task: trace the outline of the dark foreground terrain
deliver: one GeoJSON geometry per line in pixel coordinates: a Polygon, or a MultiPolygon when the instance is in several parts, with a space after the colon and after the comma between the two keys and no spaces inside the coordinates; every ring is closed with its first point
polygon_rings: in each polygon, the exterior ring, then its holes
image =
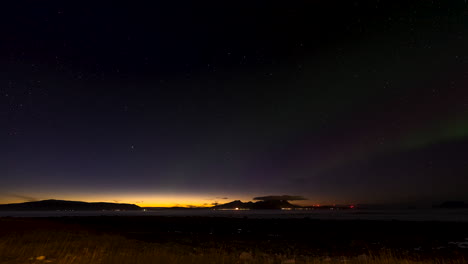
{"type": "Polygon", "coordinates": [[[117,216],[111,217],[14,218],[0,218],[0,263],[180,263],[331,263],[335,262],[368,263],[464,263],[468,256],[468,223],[378,221],[340,221],[301,219],[247,219],[204,217],[127,217],[117,216]]]}

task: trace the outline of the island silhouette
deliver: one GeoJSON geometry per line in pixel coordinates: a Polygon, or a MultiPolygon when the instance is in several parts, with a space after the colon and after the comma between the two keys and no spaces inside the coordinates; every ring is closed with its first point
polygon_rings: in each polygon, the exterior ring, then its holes
{"type": "Polygon", "coordinates": [[[301,206],[295,205],[290,203],[289,201],[304,200],[308,200],[301,196],[281,195],[283,196],[270,196],[256,197],[252,199],[258,202],[244,202],[237,200],[227,203],[219,205],[212,207],[214,209],[220,209],[218,210],[226,209],[230,210],[263,209],[270,209],[301,208],[301,206]]]}
{"type": "Polygon", "coordinates": [[[132,204],[117,203],[95,202],[91,203],[78,201],[70,201],[49,199],[49,200],[36,201],[32,202],[17,203],[9,204],[4,204],[0,205],[0,211],[63,211],[67,211],[71,210],[76,211],[96,211],[109,210],[118,211],[116,210],[128,211],[143,210],[142,208],[136,205],[132,204]]]}

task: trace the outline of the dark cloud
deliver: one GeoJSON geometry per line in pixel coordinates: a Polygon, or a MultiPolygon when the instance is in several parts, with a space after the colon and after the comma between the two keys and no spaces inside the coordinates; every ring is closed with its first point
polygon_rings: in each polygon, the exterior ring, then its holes
{"type": "Polygon", "coordinates": [[[212,200],[216,201],[222,199],[222,200],[226,200],[230,198],[227,197],[216,197],[213,199],[214,198],[204,199],[207,200],[212,201],[212,200]]]}
{"type": "Polygon", "coordinates": [[[307,199],[301,196],[300,196],[282,195],[280,196],[268,196],[258,197],[254,197],[253,200],[261,200],[265,201],[278,200],[287,200],[291,201],[298,200],[307,200],[307,199]]]}
{"type": "Polygon", "coordinates": [[[40,200],[34,197],[18,194],[10,194],[7,196],[9,196],[17,198],[24,200],[28,202],[32,202],[40,200]]]}

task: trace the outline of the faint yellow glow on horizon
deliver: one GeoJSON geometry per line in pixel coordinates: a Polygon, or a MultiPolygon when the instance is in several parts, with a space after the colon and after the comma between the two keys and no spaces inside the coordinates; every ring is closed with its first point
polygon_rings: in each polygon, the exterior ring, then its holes
{"type": "MultiPolygon", "coordinates": [[[[43,194],[31,195],[36,201],[49,199],[90,202],[104,202],[119,203],[134,204],[143,207],[211,207],[215,203],[223,204],[235,200],[240,200],[247,202],[251,200],[251,198],[235,196],[228,199],[222,199],[220,195],[216,196],[216,195],[199,195],[177,194],[155,195],[147,194],[143,195],[121,194],[116,195],[112,194],[49,194],[41,193],[43,194]]],[[[5,196],[0,198],[0,204],[29,202],[30,200],[23,199],[19,197],[11,197],[5,196]]]]}
{"type": "MultiPolygon", "coordinates": [[[[132,200],[118,200],[99,199],[85,198],[63,197],[54,197],[52,198],[37,199],[38,201],[43,200],[47,200],[51,199],[60,200],[79,201],[86,202],[105,202],[116,203],[133,204],[137,205],[141,207],[189,207],[193,206],[200,207],[209,207],[213,204],[205,201],[189,200],[172,200],[168,201],[160,199],[155,199],[154,201],[140,202],[132,200]]],[[[0,204],[18,203],[29,202],[32,200],[27,200],[16,198],[14,199],[0,199],[0,204]]]]}
{"type": "MultiPolygon", "coordinates": [[[[76,201],[91,202],[102,202],[119,203],[134,204],[143,207],[211,207],[215,203],[222,204],[238,200],[245,202],[253,201],[253,196],[244,194],[237,195],[233,194],[215,194],[217,193],[203,194],[171,193],[164,193],[157,194],[133,192],[131,193],[105,193],[61,192],[55,191],[53,192],[44,190],[41,194],[34,191],[24,191],[16,193],[25,193],[30,194],[26,197],[33,197],[37,200],[46,200],[50,199],[76,201]],[[227,196],[227,200],[222,198],[227,196]]],[[[20,196],[9,196],[4,194],[0,195],[0,204],[13,203],[17,203],[28,202],[20,196]]],[[[324,204],[329,204],[325,201],[321,201],[306,200],[302,201],[289,201],[293,204],[302,206],[306,206],[319,203],[324,204]]],[[[258,196],[264,195],[260,193],[258,196]]],[[[333,204],[338,202],[328,203],[333,204]]]]}

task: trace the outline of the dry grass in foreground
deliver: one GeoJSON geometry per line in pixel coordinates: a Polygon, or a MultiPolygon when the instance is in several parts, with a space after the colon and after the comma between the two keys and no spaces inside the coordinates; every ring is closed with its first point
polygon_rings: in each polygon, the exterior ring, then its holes
{"type": "Polygon", "coordinates": [[[186,246],[149,243],[127,239],[119,236],[101,235],[91,235],[83,232],[79,233],[57,232],[37,232],[29,234],[19,234],[0,237],[0,263],[5,264],[98,264],[175,263],[198,263],[202,264],[215,263],[278,263],[287,264],[299,263],[330,264],[334,263],[363,264],[391,264],[395,263],[414,264],[444,263],[457,264],[466,263],[464,259],[454,260],[444,260],[440,259],[426,260],[412,260],[394,256],[388,252],[375,255],[362,255],[355,257],[332,257],[290,256],[266,254],[259,252],[237,252],[226,248],[210,249],[191,248],[186,246]]]}

